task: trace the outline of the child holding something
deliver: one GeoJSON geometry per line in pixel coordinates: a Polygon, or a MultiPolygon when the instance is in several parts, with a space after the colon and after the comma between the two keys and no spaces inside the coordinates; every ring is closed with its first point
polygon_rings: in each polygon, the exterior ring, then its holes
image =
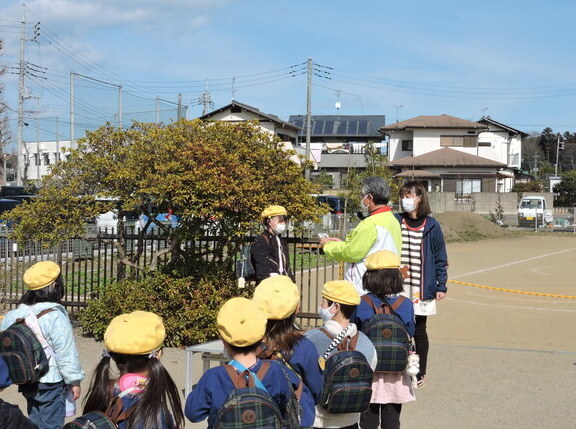
{"type": "Polygon", "coordinates": [[[18,308],[7,313],[0,326],[0,330],[4,330],[14,324],[18,318],[26,318],[26,323],[35,322],[39,327],[42,335],[48,344],[47,352],[49,363],[48,372],[41,377],[39,382],[20,385],[19,390],[26,399],[29,419],[41,429],[61,429],[65,418],[65,399],[67,387],[72,392],[74,401],[80,398],[80,382],[86,376],[81,368],[71,325],[65,308],[60,304],[65,292],[65,286],[60,266],[52,261],[42,261],[31,266],[24,274],[23,279],[28,289],[20,300],[18,308]]]}

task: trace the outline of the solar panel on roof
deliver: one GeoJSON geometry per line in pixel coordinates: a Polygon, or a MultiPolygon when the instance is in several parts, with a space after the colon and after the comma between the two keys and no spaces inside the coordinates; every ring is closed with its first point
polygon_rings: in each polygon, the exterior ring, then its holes
{"type": "Polygon", "coordinates": [[[368,134],[367,133],[367,121],[363,120],[362,121],[358,121],[358,127],[357,134],[362,135],[368,134]]]}
{"type": "Polygon", "coordinates": [[[334,121],[325,121],[324,132],[324,134],[328,134],[329,135],[334,133],[334,129],[333,131],[334,125],[334,121]]]}
{"type": "Polygon", "coordinates": [[[351,135],[355,135],[357,134],[357,130],[358,124],[356,121],[349,121],[348,126],[348,134],[351,135]]]}
{"type": "Polygon", "coordinates": [[[319,135],[323,134],[324,121],[315,121],[313,125],[312,134],[319,135]]]}

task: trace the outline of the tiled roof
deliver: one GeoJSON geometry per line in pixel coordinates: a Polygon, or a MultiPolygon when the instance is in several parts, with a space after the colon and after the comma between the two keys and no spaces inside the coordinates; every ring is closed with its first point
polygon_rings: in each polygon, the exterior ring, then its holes
{"type": "Polygon", "coordinates": [[[518,134],[522,137],[527,137],[529,134],[509,126],[499,122],[493,119],[489,116],[483,116],[478,122],[478,123],[489,124],[499,127],[515,135],[518,134]]]}
{"type": "Polygon", "coordinates": [[[466,120],[444,114],[437,116],[420,116],[396,123],[381,127],[379,132],[383,133],[400,130],[424,128],[449,129],[464,129],[487,130],[488,126],[480,123],[466,120]]]}
{"type": "Polygon", "coordinates": [[[426,170],[422,170],[416,169],[417,170],[407,169],[395,175],[394,177],[411,178],[436,178],[440,177],[439,175],[426,170]]]}
{"type": "Polygon", "coordinates": [[[447,148],[443,148],[414,157],[410,156],[404,157],[390,162],[389,165],[396,167],[430,167],[432,166],[443,167],[506,167],[506,164],[489,159],[466,153],[458,150],[447,148]]]}
{"type": "MultiPolygon", "coordinates": [[[[385,125],[385,115],[313,115],[311,119],[312,130],[311,135],[316,137],[325,136],[343,137],[346,136],[372,137],[382,139],[379,129],[385,125]]],[[[306,135],[306,115],[290,115],[289,122],[301,128],[300,135],[306,135]]]]}

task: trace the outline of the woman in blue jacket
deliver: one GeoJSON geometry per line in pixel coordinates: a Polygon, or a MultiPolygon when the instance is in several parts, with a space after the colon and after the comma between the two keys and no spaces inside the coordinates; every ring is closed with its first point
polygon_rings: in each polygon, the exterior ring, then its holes
{"type": "Polygon", "coordinates": [[[448,264],[444,237],[439,223],[429,215],[431,211],[426,189],[421,182],[412,181],[404,184],[400,190],[400,194],[402,213],[395,215],[401,225],[402,237],[402,246],[401,263],[408,267],[404,284],[404,291],[414,304],[415,322],[416,324],[414,338],[416,350],[420,357],[420,372],[417,376],[419,389],[426,383],[426,372],[429,343],[426,325],[428,316],[436,314],[436,301],[442,300],[446,296],[447,268],[448,264]]]}

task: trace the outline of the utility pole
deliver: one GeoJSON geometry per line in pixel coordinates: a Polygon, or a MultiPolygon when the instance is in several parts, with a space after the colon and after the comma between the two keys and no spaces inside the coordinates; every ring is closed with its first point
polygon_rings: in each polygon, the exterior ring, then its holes
{"type": "Polygon", "coordinates": [[[25,48],[25,10],[23,6],[22,12],[22,16],[20,36],[20,48],[19,71],[19,85],[18,108],[18,143],[17,166],[16,173],[18,185],[23,185],[24,152],[23,143],[23,114],[24,92],[24,80],[25,66],[24,62],[25,48]]]}
{"type": "MultiPolygon", "coordinates": [[[[313,63],[311,58],[309,58],[307,64],[307,96],[306,131],[306,162],[309,162],[310,158],[311,148],[311,89],[312,83],[313,63]]],[[[310,180],[311,175],[310,168],[306,168],[305,175],[306,180],[310,180]]]]}
{"type": "Polygon", "coordinates": [[[75,140],[74,133],[75,133],[74,124],[74,119],[75,121],[74,114],[75,116],[74,107],[74,73],[72,70],[70,73],[70,148],[74,150],[75,144],[74,145],[75,140]]]}
{"type": "Polygon", "coordinates": [[[557,135],[556,155],[555,170],[555,176],[559,175],[558,174],[559,155],[560,139],[560,135],[557,135]]]}
{"type": "Polygon", "coordinates": [[[180,120],[182,116],[181,112],[182,106],[182,94],[180,93],[178,93],[177,104],[177,120],[180,120]]]}
{"type": "Polygon", "coordinates": [[[538,172],[538,167],[537,162],[539,157],[537,153],[535,153],[534,156],[534,167],[533,169],[534,173],[538,172]]]}

